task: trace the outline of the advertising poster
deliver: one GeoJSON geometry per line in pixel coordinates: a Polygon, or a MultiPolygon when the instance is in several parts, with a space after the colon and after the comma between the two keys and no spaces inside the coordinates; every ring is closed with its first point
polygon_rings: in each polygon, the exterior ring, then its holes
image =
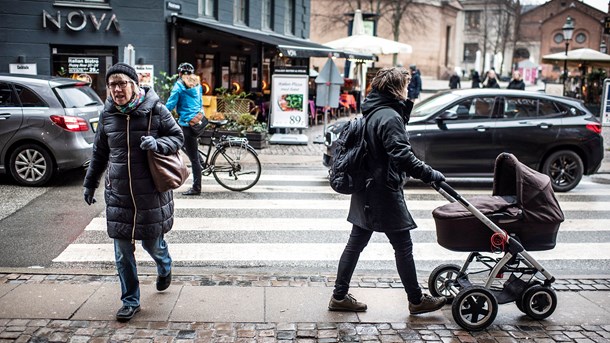
{"type": "Polygon", "coordinates": [[[308,75],[284,74],[275,74],[272,76],[271,99],[271,127],[278,128],[306,128],[308,125],[308,75]]]}
{"type": "Polygon", "coordinates": [[[603,95],[601,107],[600,119],[602,123],[602,126],[610,126],[610,79],[605,79],[603,86],[603,95]]]}
{"type": "Polygon", "coordinates": [[[135,65],[134,67],[138,76],[140,86],[144,86],[153,87],[154,81],[154,65],[150,64],[151,65],[135,65]]]}

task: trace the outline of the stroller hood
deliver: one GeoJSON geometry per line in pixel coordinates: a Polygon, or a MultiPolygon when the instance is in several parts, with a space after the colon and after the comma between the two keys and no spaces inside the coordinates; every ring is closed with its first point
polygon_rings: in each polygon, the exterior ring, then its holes
{"type": "Polygon", "coordinates": [[[533,223],[560,223],[564,221],[564,216],[552,188],[550,177],[544,174],[538,172],[519,162],[515,156],[509,153],[502,153],[496,159],[494,173],[493,195],[502,196],[508,196],[512,195],[516,196],[517,205],[522,209],[523,221],[533,223]]]}

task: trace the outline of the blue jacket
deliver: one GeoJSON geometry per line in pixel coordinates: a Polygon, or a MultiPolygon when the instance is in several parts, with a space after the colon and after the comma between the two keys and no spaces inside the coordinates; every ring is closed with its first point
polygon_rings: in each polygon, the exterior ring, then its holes
{"type": "Polygon", "coordinates": [[[189,127],[189,121],[195,117],[198,113],[203,111],[202,106],[202,88],[200,84],[195,87],[187,88],[181,80],[175,83],[168,99],[165,105],[169,111],[176,109],[179,116],[178,121],[179,125],[189,127]]]}

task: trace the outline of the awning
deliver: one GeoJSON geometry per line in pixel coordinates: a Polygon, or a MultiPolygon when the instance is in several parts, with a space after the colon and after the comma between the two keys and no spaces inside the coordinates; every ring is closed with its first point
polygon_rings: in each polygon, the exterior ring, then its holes
{"type": "Polygon", "coordinates": [[[289,57],[299,58],[318,57],[331,57],[355,59],[370,61],[376,60],[372,55],[350,52],[346,52],[317,43],[294,37],[282,36],[272,32],[253,29],[245,29],[235,26],[223,24],[215,21],[197,18],[193,18],[181,15],[171,15],[178,20],[215,30],[225,33],[240,36],[240,37],[264,43],[268,45],[275,46],[279,52],[289,57]]]}

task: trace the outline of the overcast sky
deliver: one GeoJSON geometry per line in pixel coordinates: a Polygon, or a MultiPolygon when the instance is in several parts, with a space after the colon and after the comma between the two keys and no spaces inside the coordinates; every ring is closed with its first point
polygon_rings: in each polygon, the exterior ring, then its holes
{"type": "MultiPolygon", "coordinates": [[[[583,2],[604,12],[607,13],[608,9],[608,0],[585,0],[581,2],[583,2]]],[[[548,0],[522,0],[521,3],[524,4],[542,4],[548,2],[548,0]]],[[[575,0],[573,1],[577,1],[579,0],[575,0]]]]}

